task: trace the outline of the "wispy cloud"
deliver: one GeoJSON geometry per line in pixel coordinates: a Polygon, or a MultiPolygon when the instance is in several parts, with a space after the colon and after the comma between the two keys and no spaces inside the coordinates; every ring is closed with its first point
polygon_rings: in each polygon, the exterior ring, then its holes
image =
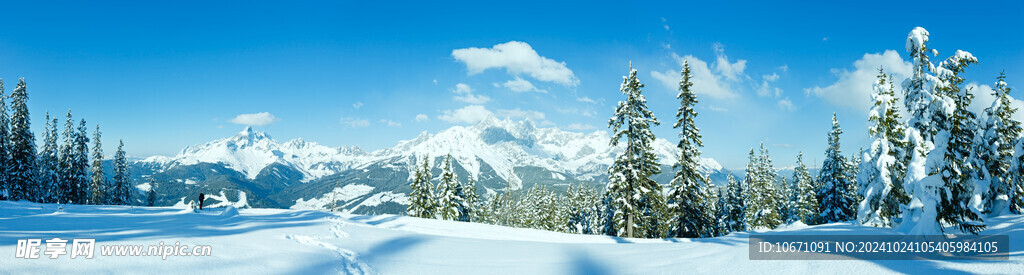
{"type": "Polygon", "coordinates": [[[451,91],[457,95],[453,97],[454,100],[468,103],[473,104],[483,104],[491,100],[488,96],[474,94],[473,89],[469,85],[462,83],[458,83],[451,91]]]}
{"type": "Polygon", "coordinates": [[[385,119],[381,119],[380,122],[388,126],[389,127],[400,127],[403,125],[399,122],[396,122],[391,120],[385,119]]]}
{"type": "Polygon", "coordinates": [[[517,76],[512,80],[510,80],[500,85],[512,91],[517,92],[529,92],[533,91],[542,93],[546,93],[546,90],[541,90],[537,88],[530,82],[522,78],[517,76]]]}
{"type": "Polygon", "coordinates": [[[370,126],[370,124],[369,120],[352,117],[344,117],[340,119],[340,124],[346,126],[354,128],[361,128],[370,126]]]}
{"type": "Polygon", "coordinates": [[[261,113],[241,114],[230,120],[233,123],[243,125],[263,126],[271,124],[280,120],[268,112],[259,112],[261,113]]]}
{"type": "Polygon", "coordinates": [[[417,114],[415,117],[415,121],[420,122],[422,122],[429,121],[429,117],[425,114],[417,114]]]}
{"type": "Polygon", "coordinates": [[[471,124],[476,123],[493,114],[484,107],[480,105],[469,105],[462,108],[454,110],[445,110],[437,119],[451,123],[460,123],[471,124]]]}

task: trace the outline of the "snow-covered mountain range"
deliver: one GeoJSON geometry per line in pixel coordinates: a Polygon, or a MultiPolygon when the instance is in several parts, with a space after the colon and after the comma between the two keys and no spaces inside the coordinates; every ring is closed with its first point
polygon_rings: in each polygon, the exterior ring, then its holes
{"type": "MultiPolygon", "coordinates": [[[[357,147],[333,148],[299,138],[281,143],[265,133],[248,127],[234,136],[187,147],[174,157],[156,156],[135,162],[137,181],[156,181],[158,185],[187,185],[178,192],[162,198],[165,204],[185,202],[190,193],[199,192],[219,193],[224,190],[210,190],[217,187],[253,192],[248,199],[261,198],[272,201],[268,206],[289,207],[300,201],[318,200],[327,201],[323,196],[347,190],[344,197],[354,200],[370,198],[380,192],[389,191],[395,202],[404,202],[401,196],[408,191],[406,186],[412,174],[424,157],[429,156],[437,175],[444,156],[451,154],[461,179],[472,177],[482,186],[481,193],[493,193],[508,185],[512,190],[541,183],[556,186],[584,182],[599,184],[607,181],[607,169],[622,148],[609,146],[610,135],[605,130],[586,133],[569,132],[556,128],[539,128],[529,119],[521,121],[501,120],[492,116],[472,126],[455,126],[433,134],[425,132],[412,139],[400,141],[393,147],[367,152],[357,147]],[[355,183],[363,187],[344,187],[355,183]],[[229,182],[228,187],[216,182],[229,182]],[[351,190],[362,190],[354,195],[351,190]]],[[[666,185],[671,178],[671,166],[679,152],[673,143],[663,139],[656,139],[654,146],[664,171],[657,180],[666,185]]],[[[701,168],[716,185],[724,184],[725,170],[713,159],[703,158],[701,168]]]]}

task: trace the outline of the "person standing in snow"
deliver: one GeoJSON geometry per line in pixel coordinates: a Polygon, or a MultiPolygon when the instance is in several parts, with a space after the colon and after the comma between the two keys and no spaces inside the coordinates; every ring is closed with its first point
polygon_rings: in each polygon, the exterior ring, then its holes
{"type": "Polygon", "coordinates": [[[200,193],[199,196],[199,209],[202,210],[203,208],[204,201],[205,199],[205,195],[202,193],[200,193]]]}

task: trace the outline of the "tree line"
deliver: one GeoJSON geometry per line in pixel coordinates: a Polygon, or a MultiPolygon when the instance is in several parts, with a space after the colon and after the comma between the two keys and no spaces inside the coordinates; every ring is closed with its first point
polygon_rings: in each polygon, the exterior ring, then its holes
{"type": "Polygon", "coordinates": [[[16,87],[8,97],[5,93],[2,79],[0,79],[0,199],[5,200],[47,203],[94,204],[129,205],[134,203],[132,187],[123,141],[120,141],[113,158],[113,175],[108,178],[103,169],[103,153],[100,141],[101,132],[97,123],[92,138],[91,162],[86,120],[81,119],[76,126],[69,109],[63,131],[58,134],[58,119],[46,112],[42,147],[37,150],[35,137],[30,128],[29,111],[27,107],[28,94],[26,81],[21,77],[16,87]],[[7,106],[8,100],[11,104],[10,113],[7,106]]]}

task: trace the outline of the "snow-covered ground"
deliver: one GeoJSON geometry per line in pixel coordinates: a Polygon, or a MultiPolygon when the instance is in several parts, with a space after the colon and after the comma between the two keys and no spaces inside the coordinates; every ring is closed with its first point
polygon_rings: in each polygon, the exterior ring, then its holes
{"type": "MultiPolygon", "coordinates": [[[[987,219],[990,228],[980,234],[1005,234],[1010,236],[1010,260],[1004,261],[748,261],[748,232],[742,232],[716,238],[651,240],[570,234],[478,224],[423,219],[392,215],[370,216],[278,209],[244,209],[232,216],[233,210],[213,209],[200,213],[168,207],[66,206],[59,212],[56,205],[0,201],[0,273],[27,274],[71,273],[82,274],[111,273],[189,273],[250,274],[283,273],[306,274],[342,273],[419,274],[688,274],[692,273],[775,274],[841,273],[848,274],[913,273],[920,274],[961,273],[1021,274],[1024,270],[1024,215],[1011,215],[987,219]],[[54,239],[96,238],[94,259],[71,259],[67,254],[53,260],[41,254],[39,259],[14,258],[18,239],[54,239]],[[100,246],[121,244],[151,245],[161,242],[188,245],[211,245],[212,256],[172,256],[164,260],[157,256],[101,256],[100,246]]],[[[842,223],[807,227],[796,225],[759,233],[821,235],[842,234],[857,235],[896,234],[891,230],[842,223]]]]}

